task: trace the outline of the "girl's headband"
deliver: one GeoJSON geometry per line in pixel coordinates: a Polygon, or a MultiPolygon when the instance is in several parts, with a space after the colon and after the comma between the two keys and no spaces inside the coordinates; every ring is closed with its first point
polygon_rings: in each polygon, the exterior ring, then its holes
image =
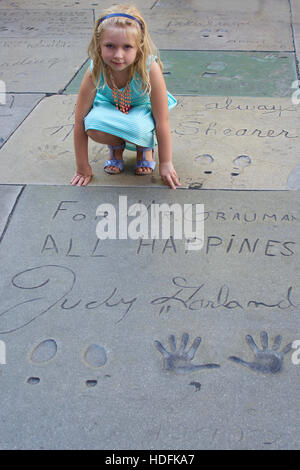
{"type": "Polygon", "coordinates": [[[141,21],[140,21],[136,18],[128,14],[122,13],[111,13],[113,14],[109,14],[101,18],[99,22],[99,25],[105,20],[109,18],[116,17],[123,17],[131,19],[139,23],[139,24],[142,30],[143,29],[143,25],[142,25],[141,21]]]}

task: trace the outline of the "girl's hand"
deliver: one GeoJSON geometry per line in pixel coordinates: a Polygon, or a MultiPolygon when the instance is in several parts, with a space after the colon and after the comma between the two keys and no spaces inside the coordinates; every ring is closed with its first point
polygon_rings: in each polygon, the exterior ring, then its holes
{"type": "Polygon", "coordinates": [[[159,166],[160,175],[164,183],[169,185],[172,189],[176,189],[176,186],[181,186],[177,174],[173,165],[172,162],[163,162],[165,163],[160,163],[159,166]]]}
{"type": "Polygon", "coordinates": [[[79,171],[77,170],[74,176],[70,182],[73,185],[81,186],[85,186],[89,183],[93,176],[92,169],[90,165],[88,163],[88,165],[84,171],[79,171]]]}

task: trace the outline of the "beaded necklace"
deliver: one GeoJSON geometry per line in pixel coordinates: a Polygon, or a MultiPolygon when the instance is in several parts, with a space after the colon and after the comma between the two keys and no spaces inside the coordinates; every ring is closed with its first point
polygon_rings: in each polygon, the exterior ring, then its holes
{"type": "Polygon", "coordinates": [[[112,73],[110,73],[110,79],[113,86],[112,93],[116,106],[117,109],[126,114],[127,114],[130,109],[131,101],[130,82],[128,81],[123,92],[117,87],[113,78],[112,73]]]}

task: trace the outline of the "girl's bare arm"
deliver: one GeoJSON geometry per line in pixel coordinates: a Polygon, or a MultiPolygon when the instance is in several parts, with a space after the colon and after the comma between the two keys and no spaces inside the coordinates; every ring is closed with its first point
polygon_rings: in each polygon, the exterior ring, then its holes
{"type": "Polygon", "coordinates": [[[151,100],[152,112],[155,122],[156,130],[156,134],[158,142],[159,161],[160,173],[162,180],[169,185],[172,189],[176,189],[176,185],[180,186],[178,177],[172,162],[172,144],[169,118],[169,114],[167,92],[165,81],[160,68],[156,62],[153,62],[150,69],[151,95],[151,100]]]}
{"type": "Polygon", "coordinates": [[[91,167],[88,161],[88,137],[85,131],[84,123],[84,119],[92,107],[96,93],[96,89],[92,79],[91,71],[88,69],[85,74],[81,84],[76,105],[74,135],[74,144],[76,163],[76,172],[71,181],[72,185],[84,186],[88,184],[93,175],[91,167]]]}

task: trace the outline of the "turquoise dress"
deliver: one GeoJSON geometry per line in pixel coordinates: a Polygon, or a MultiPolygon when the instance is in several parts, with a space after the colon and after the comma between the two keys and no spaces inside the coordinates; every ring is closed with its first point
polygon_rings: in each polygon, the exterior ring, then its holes
{"type": "MultiPolygon", "coordinates": [[[[131,103],[131,107],[128,114],[123,113],[117,109],[113,97],[111,88],[106,83],[104,86],[104,80],[101,74],[99,86],[97,90],[92,109],[87,115],[84,120],[85,130],[94,129],[117,136],[129,142],[126,142],[126,148],[130,150],[136,150],[136,145],[143,147],[155,148],[157,144],[155,133],[155,124],[152,113],[149,93],[141,93],[141,79],[137,76],[130,81],[131,103]],[[131,146],[130,142],[136,144],[131,146]]],[[[168,92],[168,104],[169,110],[175,107],[177,103],[176,99],[168,92]]],[[[91,71],[94,63],[91,60],[91,71]]],[[[120,90],[124,91],[125,87],[120,90]]]]}

